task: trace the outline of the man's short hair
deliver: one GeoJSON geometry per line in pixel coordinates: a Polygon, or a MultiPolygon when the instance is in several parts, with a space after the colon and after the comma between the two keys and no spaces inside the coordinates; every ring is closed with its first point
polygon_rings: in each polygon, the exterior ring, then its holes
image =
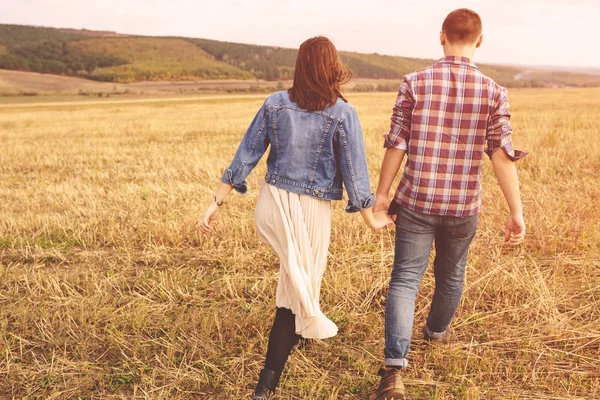
{"type": "Polygon", "coordinates": [[[482,33],[482,24],[480,16],[475,12],[469,9],[462,8],[452,11],[445,19],[442,26],[442,31],[446,36],[447,40],[451,43],[474,43],[482,33]]]}

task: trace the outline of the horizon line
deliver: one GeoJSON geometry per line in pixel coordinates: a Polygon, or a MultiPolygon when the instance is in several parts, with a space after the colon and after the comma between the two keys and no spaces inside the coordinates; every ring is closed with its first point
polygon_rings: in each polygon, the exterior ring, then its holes
{"type": "MultiPolygon", "coordinates": [[[[288,47],[265,44],[250,43],[241,41],[232,41],[207,37],[198,37],[177,35],[157,36],[157,35],[121,33],[114,30],[102,30],[83,28],[65,27],[61,27],[45,25],[23,24],[0,22],[0,25],[26,26],[36,28],[65,29],[78,31],[99,32],[112,33],[119,35],[136,37],[165,38],[178,38],[201,39],[216,41],[226,43],[275,48],[297,50],[295,47],[288,47]]],[[[589,66],[537,64],[526,64],[506,62],[496,62],[482,61],[475,64],[536,68],[547,69],[566,72],[575,72],[572,70],[579,70],[576,72],[583,73],[600,74],[600,66],[589,66]]],[[[422,60],[429,60],[436,61],[442,57],[437,57],[426,58],[394,54],[388,54],[376,52],[361,52],[354,50],[337,49],[341,52],[363,54],[374,54],[384,56],[397,57],[422,60]]]]}

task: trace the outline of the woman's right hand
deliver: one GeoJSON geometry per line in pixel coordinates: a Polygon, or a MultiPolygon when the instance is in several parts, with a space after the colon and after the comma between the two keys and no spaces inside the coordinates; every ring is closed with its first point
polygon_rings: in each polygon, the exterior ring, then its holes
{"type": "Polygon", "coordinates": [[[383,211],[373,212],[373,218],[370,224],[370,228],[374,230],[378,230],[383,228],[394,223],[394,222],[388,213],[387,210],[383,211]]]}
{"type": "Polygon", "coordinates": [[[218,213],[218,208],[217,204],[213,202],[208,207],[205,212],[201,215],[200,219],[197,224],[197,228],[204,234],[209,234],[212,230],[212,226],[213,222],[216,218],[218,213]]]}

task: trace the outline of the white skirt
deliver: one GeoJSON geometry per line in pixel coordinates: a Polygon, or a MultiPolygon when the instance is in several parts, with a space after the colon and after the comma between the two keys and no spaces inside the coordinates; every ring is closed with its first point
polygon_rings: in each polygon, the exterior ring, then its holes
{"type": "Polygon", "coordinates": [[[290,309],[295,315],[296,333],[305,338],[323,339],[337,335],[337,326],[321,312],[319,299],[321,283],[326,267],[331,228],[331,214],[330,201],[292,193],[263,182],[261,186],[255,214],[255,222],[261,239],[273,249],[280,259],[280,267],[276,298],[277,307],[290,309]]]}

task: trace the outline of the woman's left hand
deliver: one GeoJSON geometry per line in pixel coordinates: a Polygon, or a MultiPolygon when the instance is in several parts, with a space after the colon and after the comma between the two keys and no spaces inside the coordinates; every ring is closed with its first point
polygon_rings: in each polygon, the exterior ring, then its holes
{"type": "Polygon", "coordinates": [[[371,229],[376,230],[381,229],[389,225],[392,225],[394,222],[390,216],[388,215],[387,210],[385,211],[380,211],[373,213],[373,219],[371,227],[371,229]]]}
{"type": "Polygon", "coordinates": [[[204,234],[209,234],[212,230],[213,222],[216,218],[218,214],[218,207],[215,203],[211,203],[203,214],[202,214],[200,219],[197,224],[197,228],[204,234]]]}

